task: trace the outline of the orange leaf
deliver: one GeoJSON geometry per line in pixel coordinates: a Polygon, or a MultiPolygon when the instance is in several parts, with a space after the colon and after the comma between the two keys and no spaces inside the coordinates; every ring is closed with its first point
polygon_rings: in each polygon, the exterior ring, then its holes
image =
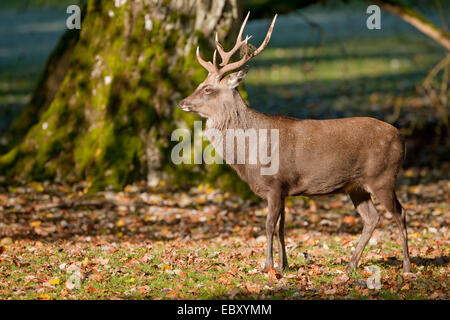
{"type": "Polygon", "coordinates": [[[173,290],[169,290],[166,294],[166,297],[171,298],[178,298],[178,295],[177,291],[173,290]]]}
{"type": "Polygon", "coordinates": [[[99,291],[99,290],[91,286],[90,286],[86,289],[86,293],[98,293],[99,291]]]}
{"type": "Polygon", "coordinates": [[[329,204],[330,208],[333,209],[337,209],[342,207],[343,206],[343,202],[339,200],[335,201],[334,201],[329,204]]]}
{"type": "Polygon", "coordinates": [[[339,275],[334,279],[333,283],[336,285],[342,284],[347,282],[350,278],[345,274],[341,274],[339,275]]]}
{"type": "Polygon", "coordinates": [[[266,271],[271,279],[274,280],[280,279],[282,276],[277,270],[272,267],[271,267],[266,270],[266,271]]]}
{"type": "Polygon", "coordinates": [[[346,216],[343,218],[343,222],[349,225],[353,225],[356,224],[356,218],[353,216],[346,216]]]}
{"type": "Polygon", "coordinates": [[[89,277],[89,279],[95,280],[97,281],[101,281],[103,279],[101,275],[98,273],[93,273],[95,274],[91,274],[89,277]]]}
{"type": "Polygon", "coordinates": [[[250,293],[259,293],[260,291],[260,287],[257,285],[256,284],[254,285],[249,282],[247,282],[245,283],[245,287],[249,292],[250,293]]]}

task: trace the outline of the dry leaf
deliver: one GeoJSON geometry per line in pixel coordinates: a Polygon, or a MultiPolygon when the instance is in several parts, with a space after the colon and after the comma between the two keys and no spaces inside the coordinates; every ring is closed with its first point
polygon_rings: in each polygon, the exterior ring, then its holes
{"type": "Polygon", "coordinates": [[[348,277],[345,273],[341,273],[343,274],[340,274],[335,278],[333,282],[335,285],[339,285],[345,283],[350,279],[349,276],[348,277]]]}
{"type": "Polygon", "coordinates": [[[274,280],[278,280],[278,279],[282,278],[282,276],[275,268],[271,267],[266,270],[266,271],[270,279],[274,280]]]}
{"type": "Polygon", "coordinates": [[[353,225],[356,224],[356,218],[353,216],[346,216],[343,218],[343,222],[349,225],[353,225]]]}

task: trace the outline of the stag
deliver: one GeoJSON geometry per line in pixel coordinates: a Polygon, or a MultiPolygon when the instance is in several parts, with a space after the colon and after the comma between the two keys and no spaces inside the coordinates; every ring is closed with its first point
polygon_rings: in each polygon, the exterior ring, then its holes
{"type": "MultiPolygon", "coordinates": [[[[236,88],[243,81],[248,71],[248,67],[239,69],[251,59],[263,51],[269,42],[277,16],[275,15],[264,40],[260,46],[253,51],[248,49],[249,35],[242,41],[242,36],[249,14],[247,14],[238,34],[236,42],[230,51],[225,51],[218,40],[217,33],[215,40],[216,48],[214,52],[212,62],[203,60],[197,47],[197,61],[209,72],[206,78],[193,93],[179,103],[184,111],[193,112],[207,119],[206,124],[207,131],[212,129],[221,132],[230,129],[255,129],[276,130],[280,133],[278,142],[269,141],[257,147],[270,149],[271,144],[278,143],[279,159],[279,168],[276,173],[269,175],[263,174],[260,169],[264,164],[237,163],[228,157],[228,153],[221,154],[225,160],[251,188],[253,192],[268,202],[268,213],[266,221],[267,248],[266,252],[265,269],[273,268],[273,237],[277,235],[279,254],[278,268],[283,271],[288,265],[284,240],[285,198],[289,196],[303,195],[310,196],[340,193],[347,193],[362,219],[363,225],[362,234],[346,269],[352,270],[357,267],[362,253],[380,219],[371,197],[372,194],[393,217],[400,231],[403,254],[403,270],[408,273],[411,269],[408,248],[405,212],[397,198],[395,190],[396,178],[401,169],[405,154],[404,139],[396,128],[389,124],[370,117],[357,117],[325,120],[297,119],[285,116],[264,114],[249,108],[236,88]],[[245,53],[236,61],[230,63],[230,59],[239,50],[245,53]],[[221,58],[221,64],[216,61],[217,51],[221,58]]],[[[210,140],[214,147],[218,146],[223,142],[210,135],[210,140]]],[[[236,157],[237,152],[231,153],[231,157],[236,157]]],[[[250,150],[248,144],[244,152],[250,150]]]]}

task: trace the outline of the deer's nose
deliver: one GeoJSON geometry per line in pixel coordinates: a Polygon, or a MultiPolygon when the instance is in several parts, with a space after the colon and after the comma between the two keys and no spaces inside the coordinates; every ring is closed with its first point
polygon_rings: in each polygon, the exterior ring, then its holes
{"type": "Polygon", "coordinates": [[[190,111],[190,106],[185,102],[187,101],[183,100],[181,102],[180,100],[179,106],[182,110],[186,111],[190,111]]]}

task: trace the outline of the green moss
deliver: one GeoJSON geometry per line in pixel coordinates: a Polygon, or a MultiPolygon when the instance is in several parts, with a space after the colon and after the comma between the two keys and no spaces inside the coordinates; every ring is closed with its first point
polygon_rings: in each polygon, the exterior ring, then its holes
{"type": "Polygon", "coordinates": [[[0,156],[0,173],[2,174],[6,174],[8,173],[8,169],[12,166],[18,157],[17,157],[19,153],[19,148],[15,147],[17,148],[14,148],[4,155],[0,156]]]}
{"type": "MultiPolygon", "coordinates": [[[[176,108],[174,98],[186,96],[207,76],[195,58],[195,48],[191,48],[187,57],[177,56],[180,48],[184,48],[191,34],[182,29],[166,28],[166,23],[186,25],[191,16],[170,10],[164,22],[154,20],[151,32],[145,29],[144,13],[152,11],[153,4],[137,13],[129,30],[125,26],[126,19],[132,19],[128,3],[118,8],[110,1],[92,0],[87,2],[87,10],[83,22],[83,27],[76,40],[66,76],[52,102],[39,118],[35,115],[32,126],[28,126],[25,137],[22,143],[0,158],[0,173],[8,169],[11,176],[34,180],[54,179],[58,176],[66,181],[87,180],[93,191],[108,188],[118,189],[131,182],[142,179],[146,175],[145,148],[141,135],[155,127],[156,148],[162,152],[162,168],[173,185],[181,187],[206,181],[215,182],[226,188],[234,188],[248,195],[248,187],[224,166],[174,165],[170,158],[171,147],[176,143],[169,140],[171,133],[181,122],[192,128],[196,116],[176,108]],[[110,11],[114,12],[114,17],[109,16],[110,11]],[[110,76],[111,82],[105,81],[110,76]]],[[[206,54],[211,51],[201,32],[197,31],[193,34],[199,38],[200,45],[206,54]]],[[[43,74],[43,80],[48,76],[47,70],[43,74]]],[[[54,54],[63,54],[59,48],[54,54]]]]}

